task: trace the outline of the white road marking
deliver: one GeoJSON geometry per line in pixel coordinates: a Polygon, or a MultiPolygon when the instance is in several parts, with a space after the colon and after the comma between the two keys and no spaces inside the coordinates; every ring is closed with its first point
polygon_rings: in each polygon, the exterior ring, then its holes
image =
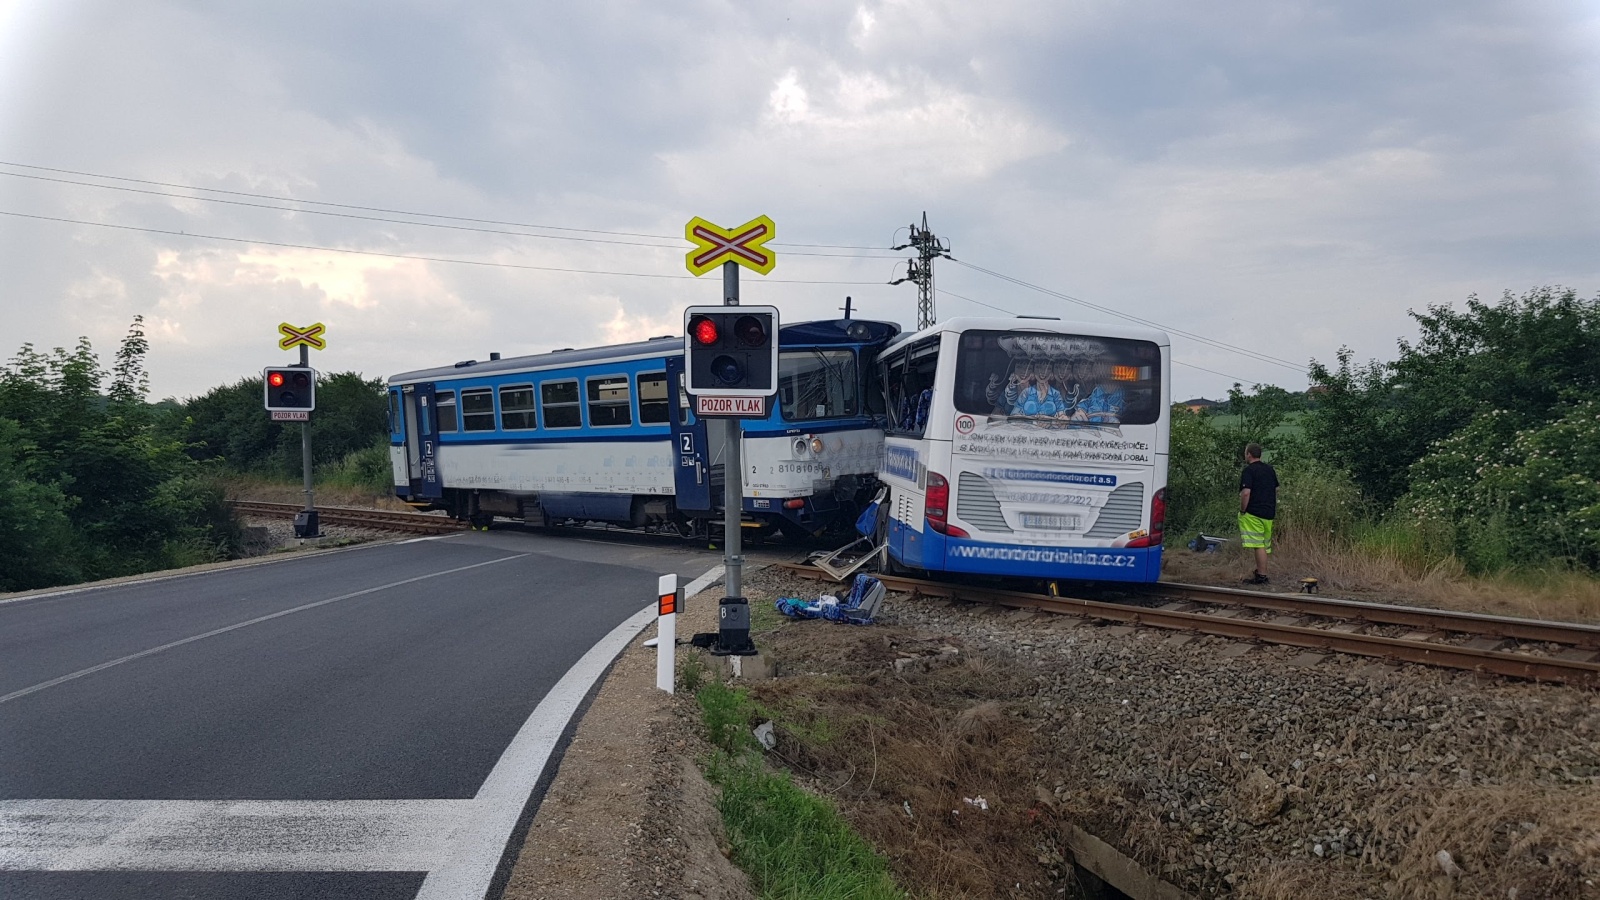
{"type": "MultiPolygon", "coordinates": [[[[561,736],[593,686],[622,649],[656,617],[655,598],[598,642],[565,673],[529,716],[472,800],[254,801],[134,800],[0,800],[0,871],[158,870],[163,871],[427,871],[416,900],[479,900],[486,894],[508,841],[561,736]]],[[[128,659],[293,612],[379,590],[372,588],[264,617],[154,649],[128,659]]],[[[697,595],[724,575],[719,565],[685,586],[685,599],[697,595]]],[[[518,555],[436,574],[440,575],[522,557],[518,555]]],[[[416,578],[382,586],[390,587],[421,580],[416,578]]]]}
{"type": "Polygon", "coordinates": [[[0,871],[162,870],[167,871],[427,871],[441,862],[441,838],[453,833],[473,816],[474,802],[466,800],[270,801],[120,800],[0,800],[0,871]]]}
{"type": "Polygon", "coordinates": [[[434,541],[457,538],[463,536],[463,533],[450,533],[409,539],[396,542],[397,544],[402,545],[430,541],[434,541]]]}
{"type": "Polygon", "coordinates": [[[653,601],[598,642],[553,686],[508,746],[474,798],[475,810],[471,822],[449,839],[443,864],[430,870],[415,900],[477,900],[486,894],[508,841],[558,741],[588,692],[621,650],[654,619],[657,605],[653,601]]]}
{"type": "Polygon", "coordinates": [[[399,586],[524,557],[531,554],[520,554],[479,563],[427,574],[361,590],[291,608],[181,639],[70,673],[0,696],[0,704],[119,665],[184,645],[285,616],[399,586]]]}
{"type": "MultiPolygon", "coordinates": [[[[582,701],[614,659],[657,615],[657,603],[653,600],[592,647],[547,694],[511,742],[473,800],[480,805],[468,829],[457,832],[444,865],[430,871],[414,900],[479,900],[486,895],[506,845],[556,745],[582,701]]],[[[702,575],[684,589],[686,598],[698,593],[723,574],[721,565],[702,575]]]]}

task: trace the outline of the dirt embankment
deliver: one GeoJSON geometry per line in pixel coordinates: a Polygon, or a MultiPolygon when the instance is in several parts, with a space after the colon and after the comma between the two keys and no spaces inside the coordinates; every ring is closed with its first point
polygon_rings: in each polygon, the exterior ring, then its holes
{"type": "MultiPolygon", "coordinates": [[[[1600,897],[1600,705],[1592,692],[1306,654],[1222,640],[892,595],[878,625],[859,627],[758,616],[759,643],[778,660],[780,677],[749,686],[779,724],[772,761],[833,802],[889,861],[901,886],[924,897],[1050,897],[1082,895],[1064,835],[1069,823],[1085,827],[1167,880],[1203,898],[1600,897]]],[[[702,754],[692,701],[653,690],[654,652],[632,647],[624,656],[583,722],[533,828],[507,897],[744,897],[749,888],[728,867],[710,792],[687,762],[702,754]]],[[[814,596],[820,587],[767,572],[748,576],[746,592],[761,610],[777,595],[814,596]]],[[[680,634],[714,627],[715,590],[687,604],[695,625],[680,625],[680,634]]]]}

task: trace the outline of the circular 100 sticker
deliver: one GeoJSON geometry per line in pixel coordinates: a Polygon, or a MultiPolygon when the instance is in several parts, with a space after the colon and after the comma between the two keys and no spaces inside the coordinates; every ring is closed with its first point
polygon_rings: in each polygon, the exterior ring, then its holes
{"type": "Polygon", "coordinates": [[[956,419],[955,426],[957,431],[964,435],[969,434],[975,429],[975,421],[973,417],[969,415],[961,415],[956,419]]]}

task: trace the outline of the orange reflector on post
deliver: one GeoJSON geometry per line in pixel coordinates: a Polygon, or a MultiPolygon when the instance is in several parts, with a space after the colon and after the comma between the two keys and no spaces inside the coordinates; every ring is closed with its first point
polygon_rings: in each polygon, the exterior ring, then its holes
{"type": "Polygon", "coordinates": [[[676,608],[676,592],[668,594],[662,594],[659,598],[658,615],[664,615],[675,614],[676,608]]]}

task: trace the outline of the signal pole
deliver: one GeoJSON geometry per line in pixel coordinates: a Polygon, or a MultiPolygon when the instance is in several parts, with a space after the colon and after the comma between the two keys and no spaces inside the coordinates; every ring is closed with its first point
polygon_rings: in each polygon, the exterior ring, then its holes
{"type": "MultiPolygon", "coordinates": [[[[736,603],[742,605],[742,626],[748,634],[748,607],[745,603],[742,591],[742,530],[743,484],[741,450],[742,420],[735,418],[728,418],[724,420],[724,531],[726,604],[736,603]]],[[[735,307],[740,305],[740,286],[738,264],[730,260],[722,264],[725,306],[735,307]]],[[[733,629],[739,628],[740,610],[729,609],[726,605],[719,611],[719,618],[726,621],[733,612],[733,629]]]]}
{"type": "Polygon", "coordinates": [[[927,215],[924,211],[921,226],[913,223],[909,226],[910,236],[908,243],[893,247],[892,250],[915,249],[918,253],[918,258],[908,260],[908,271],[906,276],[890,282],[891,285],[910,281],[918,286],[918,330],[929,327],[935,323],[933,259],[942,256],[948,258],[950,247],[949,242],[936,236],[929,230],[927,215]]]}
{"type": "MultiPolygon", "coordinates": [[[[314,504],[314,492],[312,466],[311,440],[309,430],[309,420],[301,422],[303,478],[305,500],[302,515],[304,536],[313,537],[320,536],[317,513],[314,504]]],[[[299,347],[300,366],[309,369],[309,346],[302,342],[299,347]]]]}

